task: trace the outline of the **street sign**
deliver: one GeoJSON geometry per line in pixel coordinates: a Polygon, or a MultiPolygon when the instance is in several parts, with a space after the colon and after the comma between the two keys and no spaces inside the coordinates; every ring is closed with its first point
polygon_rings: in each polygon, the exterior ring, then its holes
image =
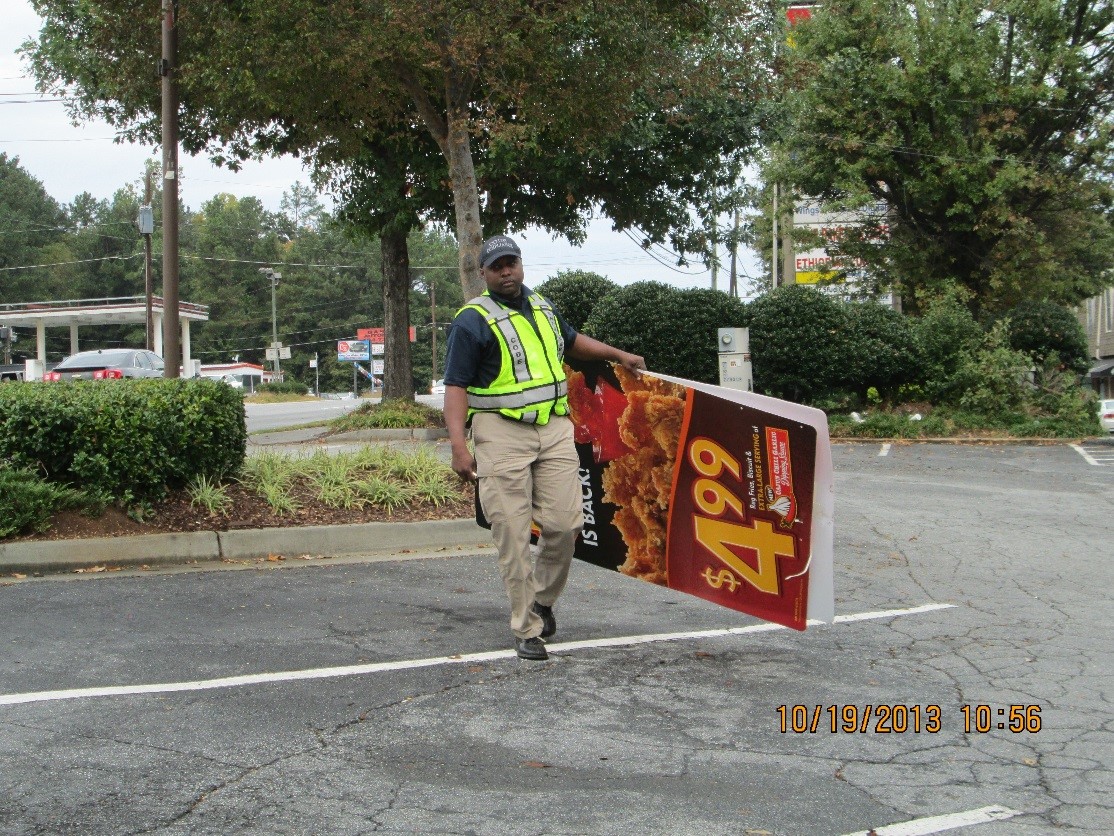
{"type": "Polygon", "coordinates": [[[279,348],[269,348],[265,350],[266,358],[268,360],[285,359],[291,359],[291,349],[288,347],[281,347],[279,348]]]}

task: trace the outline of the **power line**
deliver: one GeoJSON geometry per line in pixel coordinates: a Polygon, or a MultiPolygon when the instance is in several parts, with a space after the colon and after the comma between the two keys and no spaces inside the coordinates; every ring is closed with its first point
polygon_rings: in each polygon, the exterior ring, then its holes
{"type": "Polygon", "coordinates": [[[98,258],[59,262],[48,264],[16,266],[0,268],[0,271],[10,271],[31,269],[97,262],[116,260],[130,260],[139,257],[140,253],[124,256],[110,256],[98,258]]]}

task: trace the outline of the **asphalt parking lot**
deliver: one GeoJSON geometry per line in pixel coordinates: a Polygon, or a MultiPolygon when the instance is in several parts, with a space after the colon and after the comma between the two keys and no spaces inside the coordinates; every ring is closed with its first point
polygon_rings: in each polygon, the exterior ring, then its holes
{"type": "Polygon", "coordinates": [[[1080,446],[836,445],[836,622],[796,634],[686,596],[578,563],[559,609],[549,663],[520,662],[510,652],[505,608],[491,553],[400,555],[398,561],[288,561],[242,571],[156,571],[28,579],[0,587],[0,834],[141,833],[811,834],[968,832],[976,834],[1114,833],[1111,698],[1113,662],[1108,546],[1114,470],[1080,446]]]}

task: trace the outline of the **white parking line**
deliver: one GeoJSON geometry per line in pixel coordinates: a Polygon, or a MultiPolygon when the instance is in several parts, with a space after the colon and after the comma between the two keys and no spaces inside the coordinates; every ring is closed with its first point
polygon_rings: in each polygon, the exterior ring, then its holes
{"type": "Polygon", "coordinates": [[[1079,445],[1071,444],[1071,448],[1081,455],[1088,463],[1094,466],[1100,466],[1099,462],[1095,460],[1092,456],[1079,445]]]}
{"type": "MultiPolygon", "coordinates": [[[[476,663],[515,657],[515,650],[498,650],[485,652],[411,660],[246,675],[205,680],[139,685],[124,685],[0,695],[0,705],[9,705],[102,697],[208,690],[280,682],[354,676],[443,665],[476,663]]],[[[595,639],[547,645],[550,652],[559,653],[571,650],[629,646],[657,642],[701,639],[789,629],[776,624],[764,623],[750,626],[679,633],[667,633],[595,639]]],[[[834,623],[851,623],[912,615],[953,608],[954,604],[927,604],[911,608],[861,613],[835,617],[834,623]]],[[[819,622],[809,621],[815,627],[819,622]]]]}
{"type": "Polygon", "coordinates": [[[845,836],[925,836],[963,827],[1009,819],[1022,813],[1000,805],[994,805],[969,811],[913,820],[854,833],[845,836]]]}
{"type": "Polygon", "coordinates": [[[883,443],[880,450],[878,454],[879,457],[883,457],[888,456],[892,445],[889,443],[883,443]]]}

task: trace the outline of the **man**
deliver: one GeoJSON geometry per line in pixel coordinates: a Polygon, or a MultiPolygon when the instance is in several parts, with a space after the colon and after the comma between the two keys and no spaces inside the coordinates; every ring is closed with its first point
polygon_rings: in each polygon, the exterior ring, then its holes
{"type": "Polygon", "coordinates": [[[490,522],[499,557],[499,568],[511,606],[511,625],[518,657],[539,662],[549,657],[543,640],[557,631],[552,607],[566,584],[576,538],[583,524],[578,468],[562,361],[565,354],[574,359],[613,361],[635,372],[646,368],[643,359],[574,331],[545,299],[525,287],[521,250],[511,238],[498,234],[483,243],[480,268],[488,290],[465,305],[455,317],[447,344],[444,414],[452,448],[452,468],[462,479],[476,481],[481,507],[490,522]],[[530,550],[531,520],[541,529],[535,564],[530,550]],[[466,430],[470,424],[475,453],[469,451],[466,430]]]}

